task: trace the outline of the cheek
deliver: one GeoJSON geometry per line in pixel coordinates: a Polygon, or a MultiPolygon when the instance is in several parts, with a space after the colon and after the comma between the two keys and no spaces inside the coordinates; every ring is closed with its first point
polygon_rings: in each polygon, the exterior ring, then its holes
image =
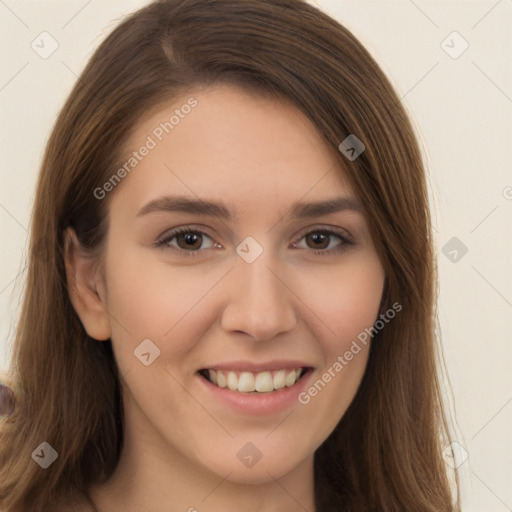
{"type": "MultiPolygon", "coordinates": [[[[191,340],[200,338],[202,329],[209,322],[215,322],[215,316],[222,313],[214,298],[222,286],[222,278],[226,272],[226,267],[199,271],[196,265],[176,267],[167,266],[161,261],[148,262],[147,256],[141,249],[115,254],[111,252],[107,264],[109,312],[116,321],[111,323],[115,339],[126,339],[128,331],[133,342],[129,344],[132,350],[145,338],[152,339],[158,344],[169,337],[173,339],[172,350],[175,354],[188,351],[191,340]]],[[[339,265],[315,265],[288,274],[290,283],[295,295],[301,300],[295,305],[315,337],[322,345],[325,362],[345,352],[353,341],[364,329],[373,325],[378,313],[384,279],[383,271],[376,253],[360,251],[346,257],[339,265]]]]}
{"type": "Polygon", "coordinates": [[[344,414],[356,394],[365,370],[368,357],[371,338],[365,335],[365,329],[371,328],[377,318],[384,284],[384,272],[376,254],[362,254],[340,266],[334,273],[331,268],[324,276],[318,272],[308,277],[308,287],[312,282],[329,284],[322,294],[319,287],[302,290],[309,298],[308,304],[322,320],[323,325],[319,324],[316,338],[321,346],[324,358],[324,365],[316,370],[310,382],[310,386],[299,397],[299,401],[308,413],[315,435],[314,441],[319,445],[335,427],[344,414]],[[364,342],[358,337],[363,334],[364,342]]]}
{"type": "Polygon", "coordinates": [[[124,252],[118,259],[112,251],[107,267],[108,283],[108,306],[110,311],[118,313],[127,325],[127,330],[136,331],[145,335],[151,334],[143,331],[149,329],[153,335],[161,336],[198,303],[214,282],[214,276],[203,275],[192,267],[179,267],[173,268],[162,262],[149,257],[145,250],[136,249],[130,252],[124,252]]]}
{"type": "Polygon", "coordinates": [[[326,344],[325,352],[332,356],[332,352],[346,350],[345,346],[350,344],[365,328],[372,326],[377,318],[384,285],[384,272],[377,255],[373,253],[365,254],[359,253],[338,266],[331,266],[317,269],[312,272],[308,272],[307,280],[303,279],[300,293],[311,310],[317,317],[319,325],[318,337],[324,339],[326,344]]]}
{"type": "Polygon", "coordinates": [[[151,261],[141,250],[130,253],[125,252],[117,261],[113,253],[107,268],[108,284],[108,297],[107,306],[111,318],[112,336],[118,358],[121,364],[131,366],[135,363],[132,352],[146,339],[150,339],[164,356],[164,352],[174,360],[185,355],[193,348],[197,340],[201,338],[202,331],[208,324],[206,317],[212,321],[215,312],[208,295],[226,272],[225,268],[202,271],[193,265],[174,268],[160,261],[151,261]]]}

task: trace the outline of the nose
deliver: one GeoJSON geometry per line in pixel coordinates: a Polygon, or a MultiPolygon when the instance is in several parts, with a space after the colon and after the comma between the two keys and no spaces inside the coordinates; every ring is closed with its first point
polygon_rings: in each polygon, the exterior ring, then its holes
{"type": "Polygon", "coordinates": [[[264,251],[253,263],[248,263],[241,258],[237,256],[234,269],[230,272],[228,288],[228,301],[222,313],[222,326],[225,331],[233,331],[246,333],[257,341],[263,341],[271,339],[282,333],[288,332],[294,329],[297,323],[297,317],[295,309],[295,297],[292,283],[288,283],[286,277],[280,268],[270,256],[270,251],[264,251]]]}

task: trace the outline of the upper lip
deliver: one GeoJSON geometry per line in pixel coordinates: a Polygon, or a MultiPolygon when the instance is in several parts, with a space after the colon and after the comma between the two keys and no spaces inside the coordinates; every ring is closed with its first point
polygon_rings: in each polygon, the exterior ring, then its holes
{"type": "Polygon", "coordinates": [[[312,366],[303,361],[295,360],[274,360],[260,363],[256,363],[249,361],[232,361],[221,363],[216,363],[200,368],[201,370],[211,369],[225,371],[238,371],[259,372],[286,369],[309,368],[312,366]]]}

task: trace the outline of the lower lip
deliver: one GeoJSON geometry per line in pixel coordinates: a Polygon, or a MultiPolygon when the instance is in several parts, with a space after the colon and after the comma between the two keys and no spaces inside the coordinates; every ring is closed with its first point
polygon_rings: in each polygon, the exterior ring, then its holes
{"type": "Polygon", "coordinates": [[[218,401],[241,413],[253,415],[272,414],[280,412],[288,408],[293,404],[298,402],[298,396],[306,387],[308,381],[312,374],[312,369],[308,369],[306,373],[292,387],[286,387],[276,391],[265,393],[254,392],[250,393],[244,393],[232,390],[228,388],[221,388],[215,385],[199,374],[197,376],[210,394],[218,401]]]}

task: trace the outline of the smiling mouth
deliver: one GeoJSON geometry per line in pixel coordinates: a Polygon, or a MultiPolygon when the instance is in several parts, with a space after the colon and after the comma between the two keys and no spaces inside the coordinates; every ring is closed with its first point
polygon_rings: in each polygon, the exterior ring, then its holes
{"type": "Polygon", "coordinates": [[[285,388],[294,386],[311,368],[304,367],[288,370],[278,370],[258,372],[238,371],[225,371],[213,369],[203,369],[198,372],[200,375],[214,385],[220,388],[225,388],[242,393],[271,393],[285,388]]]}

